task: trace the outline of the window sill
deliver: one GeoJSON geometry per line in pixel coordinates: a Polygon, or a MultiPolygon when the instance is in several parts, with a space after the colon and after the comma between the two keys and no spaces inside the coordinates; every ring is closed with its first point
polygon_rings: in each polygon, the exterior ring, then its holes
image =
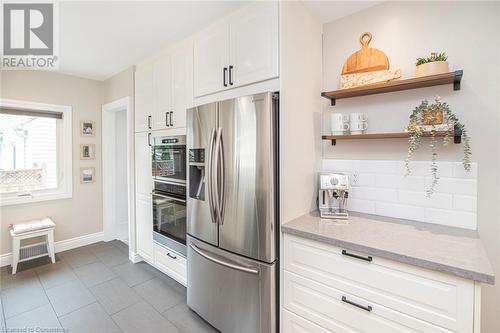
{"type": "Polygon", "coordinates": [[[0,207],[29,204],[40,202],[57,200],[64,199],[72,198],[72,193],[60,192],[55,192],[55,193],[39,195],[35,195],[31,197],[16,197],[4,198],[0,197],[0,207]]]}

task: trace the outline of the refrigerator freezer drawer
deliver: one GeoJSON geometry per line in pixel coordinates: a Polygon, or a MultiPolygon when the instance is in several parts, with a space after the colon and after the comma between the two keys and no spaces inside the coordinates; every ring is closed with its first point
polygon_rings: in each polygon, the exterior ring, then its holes
{"type": "Polygon", "coordinates": [[[236,332],[276,332],[276,263],[266,264],[252,260],[224,251],[188,236],[188,279],[187,300],[188,306],[220,331],[225,333],[236,332]]]}

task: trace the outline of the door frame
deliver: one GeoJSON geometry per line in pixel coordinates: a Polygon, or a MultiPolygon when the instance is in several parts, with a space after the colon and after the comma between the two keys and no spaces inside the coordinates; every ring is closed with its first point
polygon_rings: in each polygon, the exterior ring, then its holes
{"type": "Polygon", "coordinates": [[[114,156],[111,152],[114,146],[114,142],[116,132],[115,123],[116,113],[122,111],[126,111],[126,123],[127,167],[127,187],[128,209],[128,234],[129,256],[136,253],[135,226],[135,206],[134,173],[134,117],[129,96],[102,105],[102,179],[103,187],[102,191],[103,199],[103,229],[105,241],[116,239],[117,233],[115,229],[116,223],[116,215],[113,207],[115,203],[115,193],[114,193],[115,179],[113,173],[116,163],[114,156]]]}

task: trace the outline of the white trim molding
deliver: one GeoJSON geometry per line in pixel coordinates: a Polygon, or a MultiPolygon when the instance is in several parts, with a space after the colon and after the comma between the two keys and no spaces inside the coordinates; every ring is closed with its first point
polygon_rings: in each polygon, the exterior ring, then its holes
{"type": "MultiPolygon", "coordinates": [[[[55,242],[55,253],[61,252],[76,248],[95,243],[99,242],[104,240],[104,232],[98,232],[96,233],[90,234],[82,236],[64,240],[55,242]]],[[[0,267],[6,266],[11,264],[12,260],[12,253],[8,253],[0,255],[0,267]]]]}

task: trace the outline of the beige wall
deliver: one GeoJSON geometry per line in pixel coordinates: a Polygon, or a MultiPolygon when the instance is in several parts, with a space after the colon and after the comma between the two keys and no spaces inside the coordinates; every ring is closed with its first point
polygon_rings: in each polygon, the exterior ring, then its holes
{"type": "Polygon", "coordinates": [[[112,102],[121,98],[129,96],[131,97],[130,104],[133,108],[134,103],[133,99],[134,93],[134,75],[135,67],[133,66],[119,73],[104,81],[103,80],[104,88],[104,98],[103,102],[106,103],[112,102]]]}
{"type": "Polygon", "coordinates": [[[11,240],[7,231],[9,224],[29,219],[47,216],[51,216],[57,224],[55,235],[55,241],[65,240],[102,231],[101,156],[101,106],[103,98],[103,86],[102,82],[49,72],[39,71],[3,71],[1,82],[1,97],[11,99],[72,106],[73,134],[73,197],[69,199],[56,200],[37,203],[1,207],[0,254],[11,253],[11,240]],[[96,136],[92,138],[81,138],[79,132],[80,120],[92,120],[96,122],[96,136]],[[79,148],[81,143],[92,143],[96,145],[96,159],[81,161],[79,157],[79,148]],[[96,181],[91,184],[80,184],[80,167],[89,166],[96,167],[96,181]]]}
{"type": "Polygon", "coordinates": [[[282,222],[286,222],[315,209],[316,187],[317,180],[316,175],[321,157],[319,135],[320,131],[321,107],[322,101],[319,94],[321,90],[321,42],[322,26],[319,20],[312,16],[301,2],[281,2],[281,49],[280,72],[281,88],[280,105],[281,175],[282,222]]]}
{"type": "MultiPolygon", "coordinates": [[[[454,92],[449,85],[337,101],[337,106],[324,108],[323,132],[327,132],[329,112],[364,112],[368,114],[370,131],[398,131],[404,127],[412,110],[425,98],[432,99],[436,95],[440,95],[468,128],[472,142],[473,159],[478,162],[478,229],[495,270],[498,282],[500,279],[500,215],[498,207],[500,200],[499,188],[500,152],[497,148],[500,142],[499,82],[500,54],[500,2],[391,2],[376,6],[350,16],[324,25],[324,90],[337,89],[342,65],[349,55],[360,48],[358,40],[361,32],[370,31],[373,35],[371,46],[382,50],[387,54],[392,69],[401,68],[404,77],[413,76],[415,58],[428,54],[432,51],[446,51],[451,65],[456,69],[464,69],[461,91],[454,92]]],[[[324,158],[349,159],[389,159],[404,160],[408,143],[404,140],[382,141],[362,141],[339,141],[334,148],[327,141],[322,144],[324,158]]],[[[484,286],[483,291],[482,314],[482,332],[500,332],[500,282],[495,286],[484,286]]],[[[453,145],[440,150],[440,160],[458,161],[462,158],[461,145],[453,145]]],[[[425,154],[418,154],[417,159],[428,160],[430,155],[425,148],[425,154]]]]}

